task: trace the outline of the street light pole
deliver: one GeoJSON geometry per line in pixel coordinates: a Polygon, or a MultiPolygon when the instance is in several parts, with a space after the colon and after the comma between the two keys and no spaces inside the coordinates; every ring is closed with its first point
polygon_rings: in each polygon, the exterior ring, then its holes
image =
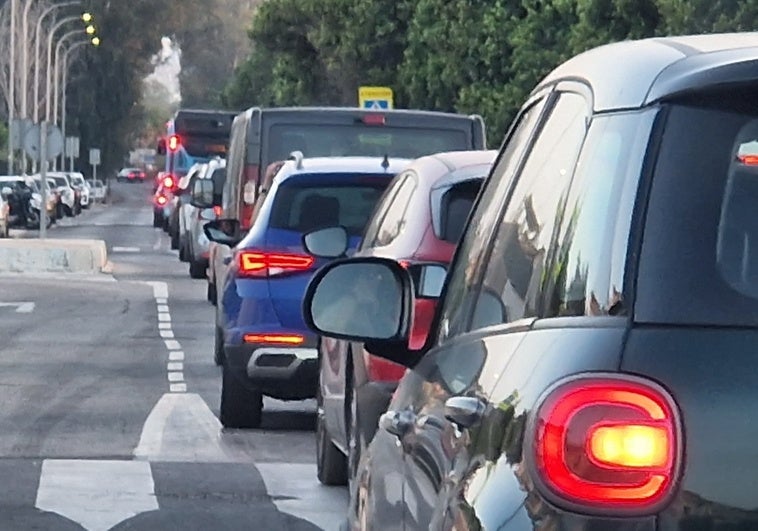
{"type": "Polygon", "coordinates": [[[40,45],[43,19],[57,9],[81,4],[80,0],[70,0],[72,1],[63,2],[50,6],[42,12],[37,21],[35,32],[35,60],[34,83],[34,116],[33,118],[35,123],[39,123],[40,117],[39,92],[40,88],[40,80],[39,82],[41,64],[40,49],[40,45]]]}
{"type": "MultiPolygon", "coordinates": [[[[84,45],[89,43],[89,41],[85,40],[72,43],[71,46],[64,51],[63,59],[62,84],[61,92],[62,96],[61,115],[61,129],[64,139],[67,137],[66,132],[67,89],[69,64],[69,54],[76,49],[84,45]]],[[[61,156],[61,168],[65,169],[65,158],[66,156],[65,149],[61,156]]],[[[70,166],[69,171],[73,171],[73,156],[70,156],[70,166]]]]}
{"type": "Polygon", "coordinates": [[[58,108],[60,89],[60,85],[59,81],[60,77],[60,60],[63,46],[68,38],[81,33],[79,30],[72,30],[72,31],[65,33],[58,41],[55,48],[55,54],[53,62],[53,82],[54,86],[53,91],[53,102],[52,123],[57,126],[58,120],[58,108]]]}
{"type": "Polygon", "coordinates": [[[75,16],[70,16],[62,19],[55,23],[48,33],[47,46],[46,96],[45,103],[46,111],[45,116],[45,120],[49,122],[51,118],[52,107],[51,102],[52,80],[53,70],[52,66],[53,40],[56,31],[67,23],[78,20],[80,18],[75,16]]]}
{"type": "Polygon", "coordinates": [[[13,175],[14,169],[14,159],[13,132],[14,129],[13,124],[15,117],[15,46],[16,39],[15,32],[15,24],[17,5],[17,0],[11,0],[10,31],[10,56],[9,79],[9,94],[8,117],[8,173],[13,175]]]}

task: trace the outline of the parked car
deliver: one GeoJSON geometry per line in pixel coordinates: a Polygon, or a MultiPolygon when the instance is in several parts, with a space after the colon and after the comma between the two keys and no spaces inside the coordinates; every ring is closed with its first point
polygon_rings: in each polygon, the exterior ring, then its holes
{"type": "Polygon", "coordinates": [[[145,171],[139,168],[131,167],[127,167],[121,169],[117,174],[117,182],[144,182],[147,177],[147,175],[145,171]]]}
{"type": "MultiPolygon", "coordinates": [[[[493,151],[466,151],[442,153],[419,158],[394,178],[372,216],[357,252],[352,256],[361,257],[377,256],[394,259],[410,272],[416,288],[411,346],[418,349],[424,345],[446,270],[475,199],[497,153],[493,151]]],[[[369,354],[363,344],[324,337],[319,344],[320,367],[317,425],[317,468],[319,480],[328,485],[341,484],[354,475],[362,453],[373,438],[380,415],[386,410],[397,383],[405,372],[406,367],[369,354]]]]}
{"type": "Polygon", "coordinates": [[[78,215],[81,211],[81,194],[72,186],[68,176],[64,173],[58,172],[47,172],[47,177],[55,182],[55,188],[61,195],[61,202],[63,206],[63,212],[66,216],[71,217],[78,215]]]}
{"type": "Polygon", "coordinates": [[[236,247],[224,285],[220,285],[216,317],[215,361],[224,367],[220,411],[221,424],[230,428],[255,428],[261,423],[263,394],[283,400],[298,400],[315,397],[318,372],[316,336],[307,330],[302,318],[301,303],[306,284],[317,267],[325,264],[328,260],[307,254],[303,247],[303,235],[317,228],[341,225],[349,236],[349,247],[354,249],[358,244],[365,225],[377,201],[392,178],[409,161],[374,158],[323,158],[305,159],[297,153],[277,174],[268,193],[261,197],[251,231],[239,242],[239,221],[225,219],[209,222],[205,227],[209,239],[236,247]]]}
{"type": "Polygon", "coordinates": [[[88,179],[87,183],[91,191],[93,201],[98,202],[105,202],[106,197],[107,193],[105,184],[100,180],[96,180],[88,179]]]}
{"type": "MultiPolygon", "coordinates": [[[[239,220],[242,232],[250,228],[258,198],[266,192],[266,170],[278,161],[286,159],[292,151],[298,151],[309,157],[356,156],[385,156],[410,159],[434,153],[453,150],[486,149],[485,124],[480,116],[412,110],[387,110],[377,111],[353,108],[325,107],[273,108],[251,107],[237,116],[232,125],[227,156],[227,176],[223,193],[222,214],[224,218],[239,220]]],[[[232,257],[222,248],[215,247],[211,252],[212,257],[208,270],[210,296],[221,283],[217,280],[225,275],[226,264],[232,257]]]]}
{"type": "Polygon", "coordinates": [[[91,191],[84,178],[83,174],[76,172],[67,172],[72,187],[79,192],[81,208],[88,209],[91,203],[91,191]]]}
{"type": "Polygon", "coordinates": [[[225,175],[225,159],[212,159],[204,166],[204,170],[189,184],[190,200],[181,206],[180,221],[180,259],[189,263],[189,276],[194,279],[205,279],[209,261],[209,241],[204,231],[204,227],[207,222],[217,219],[220,213],[220,205],[225,175]],[[205,181],[211,194],[206,198],[201,197],[202,188],[199,181],[205,181]]]}
{"type": "Polygon", "coordinates": [[[753,485],[758,461],[752,442],[758,434],[758,414],[748,406],[757,398],[755,344],[758,339],[758,222],[758,163],[740,149],[758,139],[758,35],[751,33],[660,38],[612,44],[581,54],[558,67],[537,86],[515,120],[458,247],[427,342],[421,349],[409,348],[414,282],[395,260],[361,257],[330,263],[316,274],[303,302],[306,322],[319,334],[365,343],[371,353],[412,368],[402,379],[357,472],[349,506],[351,529],[658,529],[752,529],[756,523],[753,485]],[[334,305],[342,310],[341,320],[331,316],[334,305]]]}
{"type": "MultiPolygon", "coordinates": [[[[0,176],[0,191],[5,191],[9,211],[8,224],[10,226],[32,229],[38,229],[40,225],[40,217],[42,198],[38,183],[32,176],[0,176]]],[[[55,194],[49,194],[47,198],[47,226],[55,222],[56,198],[55,194]]]]}

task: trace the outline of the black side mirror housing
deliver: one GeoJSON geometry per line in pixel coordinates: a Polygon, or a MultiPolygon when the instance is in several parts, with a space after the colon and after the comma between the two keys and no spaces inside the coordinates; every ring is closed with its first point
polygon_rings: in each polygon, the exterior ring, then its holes
{"type": "Polygon", "coordinates": [[[204,233],[209,240],[214,242],[232,247],[236,246],[242,239],[240,228],[240,224],[238,220],[230,219],[221,219],[208,222],[203,227],[204,233]]]}

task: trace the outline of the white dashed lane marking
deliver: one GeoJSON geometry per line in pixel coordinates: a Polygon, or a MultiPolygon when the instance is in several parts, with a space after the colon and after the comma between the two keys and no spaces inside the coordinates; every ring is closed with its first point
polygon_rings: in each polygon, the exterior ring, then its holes
{"type": "Polygon", "coordinates": [[[176,340],[172,327],[172,321],[170,312],[168,286],[166,282],[147,282],[152,287],[157,307],[157,314],[159,335],[164,341],[165,346],[169,353],[167,365],[167,379],[169,383],[169,389],[171,393],[187,393],[187,387],[184,377],[183,371],[184,367],[184,354],[180,342],[176,340]]]}

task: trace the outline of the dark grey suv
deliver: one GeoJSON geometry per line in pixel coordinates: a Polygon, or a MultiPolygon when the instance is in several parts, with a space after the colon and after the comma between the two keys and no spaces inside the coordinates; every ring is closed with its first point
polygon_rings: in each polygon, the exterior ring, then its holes
{"type": "Polygon", "coordinates": [[[536,88],[509,132],[455,256],[427,343],[420,351],[407,348],[413,301],[412,279],[396,262],[377,258],[354,258],[331,263],[314,276],[305,301],[305,319],[322,335],[365,342],[368,351],[412,368],[404,377],[357,472],[351,493],[350,526],[363,529],[547,530],[558,529],[675,530],[758,529],[758,408],[758,52],[758,33],[654,39],[610,45],[587,52],[561,65],[536,88]],[[356,308],[356,301],[368,299],[375,304],[356,308]]]}

